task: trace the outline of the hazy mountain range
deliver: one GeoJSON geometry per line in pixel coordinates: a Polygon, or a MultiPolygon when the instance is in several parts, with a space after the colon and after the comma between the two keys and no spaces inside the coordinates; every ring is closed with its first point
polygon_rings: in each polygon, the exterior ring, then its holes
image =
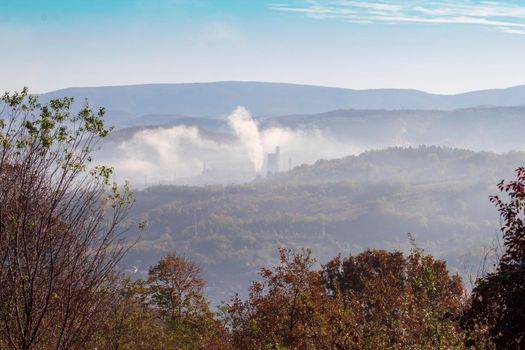
{"type": "MultiPolygon", "coordinates": [[[[515,168],[525,163],[525,152],[512,152],[500,154],[479,151],[505,152],[524,149],[522,131],[525,127],[525,85],[506,89],[478,91],[454,95],[436,95],[414,90],[379,89],[375,90],[355,90],[301,85],[251,82],[219,82],[195,84],[166,84],[65,89],[41,95],[44,101],[54,97],[73,96],[78,102],[87,98],[92,106],[104,106],[108,109],[109,122],[120,128],[103,143],[97,159],[114,166],[119,179],[130,179],[134,186],[144,183],[145,190],[139,192],[131,217],[148,220],[149,228],[125,258],[124,267],[136,266],[143,273],[164,254],[175,251],[192,258],[201,265],[210,284],[208,292],[214,302],[225,299],[255,277],[258,268],[275,262],[278,247],[311,247],[321,262],[338,253],[356,253],[366,248],[403,249],[407,247],[407,232],[411,232],[428,252],[446,259],[452,269],[465,275],[474,274],[498,230],[498,214],[487,198],[498,191],[494,185],[503,178],[511,179],[515,168]],[[256,178],[253,162],[254,155],[264,158],[277,147],[281,146],[281,174],[266,179],[256,178]],[[248,133],[241,135],[228,124],[227,116],[239,105],[245,106],[256,120],[247,115],[241,120],[248,133]],[[176,186],[182,184],[209,185],[200,187],[176,186]],[[447,147],[417,147],[423,144],[447,147]]],[[[139,233],[131,230],[128,237],[134,242],[139,233]]]]}
{"type": "Polygon", "coordinates": [[[166,118],[161,116],[208,117],[220,117],[225,116],[238,106],[243,105],[256,116],[274,116],[292,114],[319,113],[339,109],[383,109],[396,110],[400,109],[445,110],[483,106],[516,106],[525,105],[525,85],[502,89],[483,90],[451,95],[432,94],[416,90],[404,89],[382,89],[362,90],[279,83],[253,82],[223,82],[175,84],[157,84],[122,86],[68,88],[42,94],[43,100],[70,95],[80,102],[87,98],[92,106],[105,106],[114,124],[125,123],[142,116],[150,115],[152,124],[166,118]]]}

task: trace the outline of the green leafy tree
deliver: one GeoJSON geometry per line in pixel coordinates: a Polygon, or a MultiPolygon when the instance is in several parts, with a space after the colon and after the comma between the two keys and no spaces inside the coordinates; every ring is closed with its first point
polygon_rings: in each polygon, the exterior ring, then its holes
{"type": "Polygon", "coordinates": [[[41,104],[36,96],[30,95],[26,88],[19,93],[2,95],[0,106],[0,331],[4,347],[10,349],[83,349],[96,331],[106,298],[110,293],[113,271],[126,249],[119,242],[124,228],[122,223],[133,200],[127,186],[122,190],[110,182],[111,168],[91,165],[91,155],[99,140],[111,131],[104,125],[104,108],[94,112],[86,103],[76,114],[72,112],[73,98],[55,99],[46,104],[41,104]]]}

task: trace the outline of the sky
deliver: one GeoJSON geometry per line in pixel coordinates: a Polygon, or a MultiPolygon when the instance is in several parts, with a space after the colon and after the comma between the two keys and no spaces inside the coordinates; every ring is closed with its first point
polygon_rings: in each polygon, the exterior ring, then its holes
{"type": "Polygon", "coordinates": [[[161,83],[201,82],[231,80],[285,82],[361,89],[380,88],[410,88],[444,94],[525,84],[525,1],[434,0],[430,1],[406,0],[375,1],[323,0],[0,0],[0,91],[15,90],[28,86],[32,92],[45,92],[67,87],[161,83]]]}

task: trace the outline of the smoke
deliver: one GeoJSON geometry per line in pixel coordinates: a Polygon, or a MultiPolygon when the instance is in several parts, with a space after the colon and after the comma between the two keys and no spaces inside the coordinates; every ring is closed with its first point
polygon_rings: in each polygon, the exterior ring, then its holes
{"type": "Polygon", "coordinates": [[[309,164],[321,159],[325,159],[338,158],[350,155],[355,155],[362,152],[366,149],[349,141],[344,141],[328,135],[318,129],[294,129],[279,127],[274,127],[261,131],[261,137],[264,148],[266,152],[274,150],[277,145],[281,148],[281,156],[282,160],[281,169],[287,165],[288,160],[291,160],[294,165],[309,164]]]}
{"type": "Polygon", "coordinates": [[[117,181],[130,180],[134,187],[156,184],[180,184],[189,185],[245,183],[253,180],[258,172],[263,174],[266,154],[274,151],[276,146],[281,147],[280,170],[288,170],[289,159],[294,166],[313,163],[320,159],[336,158],[358,154],[368,149],[425,144],[442,145],[500,152],[520,148],[522,140],[520,133],[522,122],[513,116],[508,125],[494,126],[492,119],[485,121],[456,118],[444,120],[434,117],[423,119],[418,115],[397,117],[386,116],[375,118],[336,118],[328,121],[321,119],[314,123],[291,123],[286,127],[271,121],[259,124],[244,107],[237,107],[226,120],[216,120],[209,129],[180,125],[118,130],[104,142],[95,157],[98,163],[114,166],[117,181]],[[226,122],[232,132],[226,130],[226,122]],[[260,124],[273,126],[263,128],[260,124]]]}
{"type": "Polygon", "coordinates": [[[404,126],[399,129],[399,130],[394,136],[392,144],[395,146],[401,147],[405,147],[412,146],[411,142],[407,139],[408,133],[408,129],[404,126]]]}
{"type": "Polygon", "coordinates": [[[129,180],[140,188],[146,181],[146,185],[174,183],[176,179],[181,180],[201,175],[206,167],[219,168],[228,162],[233,163],[239,172],[251,167],[240,149],[232,140],[214,139],[213,135],[203,135],[197,127],[182,126],[159,127],[134,131],[120,131],[114,136],[119,136],[105,142],[96,156],[99,163],[108,164],[114,167],[117,178],[129,180]]]}
{"type": "Polygon", "coordinates": [[[228,124],[233,130],[245,148],[250,159],[253,164],[255,172],[260,173],[262,170],[264,159],[264,147],[262,141],[261,134],[259,130],[257,122],[252,117],[250,113],[243,107],[239,105],[228,118],[228,124]]]}
{"type": "Polygon", "coordinates": [[[341,157],[362,152],[365,149],[352,142],[333,137],[317,129],[309,129],[278,127],[262,129],[245,108],[239,106],[227,119],[229,127],[233,130],[233,134],[205,131],[193,126],[162,126],[137,130],[129,129],[119,130],[103,144],[95,159],[102,164],[114,166],[117,181],[130,180],[134,187],[141,187],[156,184],[182,184],[197,185],[217,183],[227,184],[247,182],[253,180],[256,174],[264,171],[264,161],[267,153],[274,151],[276,146],[281,146],[281,170],[287,170],[289,160],[295,165],[307,164],[323,159],[341,157]]]}

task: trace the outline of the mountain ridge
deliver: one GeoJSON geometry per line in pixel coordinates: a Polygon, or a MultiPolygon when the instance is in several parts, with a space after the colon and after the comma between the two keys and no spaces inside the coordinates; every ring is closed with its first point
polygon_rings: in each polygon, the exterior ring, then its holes
{"type": "Polygon", "coordinates": [[[258,82],[222,81],[221,82],[201,83],[148,84],[93,87],[75,87],[62,89],[40,94],[44,101],[54,98],[69,96],[75,97],[78,102],[87,98],[93,106],[105,106],[110,115],[122,115],[121,119],[134,118],[149,114],[173,114],[190,117],[224,117],[239,105],[245,106],[256,116],[275,116],[292,114],[319,113],[339,109],[378,109],[393,110],[412,109],[433,110],[449,110],[485,106],[517,106],[525,104],[525,84],[502,89],[488,89],[448,95],[434,94],[412,89],[394,89],[390,88],[361,90],[298,84],[258,82]]]}

